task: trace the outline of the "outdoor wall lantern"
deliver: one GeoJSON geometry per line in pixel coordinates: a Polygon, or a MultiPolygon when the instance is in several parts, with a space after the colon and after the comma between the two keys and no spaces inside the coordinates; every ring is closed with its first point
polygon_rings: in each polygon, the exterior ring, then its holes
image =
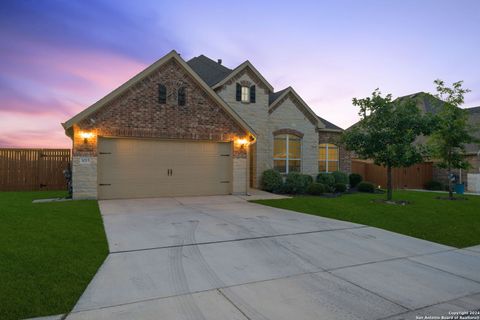
{"type": "Polygon", "coordinates": [[[94,136],[93,133],[89,132],[81,132],[80,135],[82,139],[83,137],[85,145],[87,142],[88,144],[88,140],[92,138],[94,136]]]}
{"type": "Polygon", "coordinates": [[[244,149],[248,143],[247,139],[243,138],[239,139],[237,139],[236,142],[240,147],[240,149],[244,149]]]}

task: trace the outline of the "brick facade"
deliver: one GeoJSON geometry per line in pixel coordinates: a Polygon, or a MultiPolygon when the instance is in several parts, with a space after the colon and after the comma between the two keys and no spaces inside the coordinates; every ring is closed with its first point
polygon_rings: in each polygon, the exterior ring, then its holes
{"type": "MultiPolygon", "coordinates": [[[[218,102],[214,101],[196,81],[193,77],[188,74],[178,62],[172,59],[151,74],[132,86],[125,92],[73,126],[73,186],[75,199],[97,198],[97,144],[99,136],[194,140],[205,141],[233,141],[238,138],[248,138],[247,133],[227,112],[218,102]],[[181,87],[186,88],[186,106],[179,106],[177,102],[177,90],[181,87]],[[167,88],[167,100],[165,104],[159,103],[158,84],[164,84],[167,88]],[[93,133],[92,137],[86,140],[82,137],[81,132],[93,133]]],[[[242,148],[234,142],[234,170],[233,193],[246,193],[245,185],[248,178],[248,172],[246,166],[246,148],[242,148]],[[245,159],[239,162],[235,159],[245,159]]]]}
{"type": "Polygon", "coordinates": [[[319,144],[324,143],[329,143],[337,145],[339,148],[339,170],[345,172],[350,173],[351,171],[352,154],[350,151],[346,150],[344,146],[340,143],[341,133],[339,132],[332,132],[319,130],[319,144]]]}
{"type": "MultiPolygon", "coordinates": [[[[88,155],[96,155],[97,136],[107,136],[198,140],[231,141],[238,137],[244,137],[246,133],[227,113],[223,108],[205,93],[192,77],[188,75],[176,61],[171,60],[155,72],[130,88],[126,92],[74,126],[74,142],[73,151],[74,155],[90,154],[88,155]],[[186,106],[177,106],[177,90],[181,87],[185,87],[187,93],[186,106]],[[160,104],[158,100],[158,87],[160,83],[167,86],[167,104],[160,104]],[[94,132],[94,136],[86,143],[78,133],[82,131],[94,132]]],[[[235,154],[245,156],[245,151],[238,149],[235,154]]]]}

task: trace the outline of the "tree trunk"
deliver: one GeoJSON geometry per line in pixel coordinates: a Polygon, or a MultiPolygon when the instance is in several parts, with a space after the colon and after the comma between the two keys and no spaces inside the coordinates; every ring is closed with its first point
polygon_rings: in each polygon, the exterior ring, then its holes
{"type": "Polygon", "coordinates": [[[448,168],[448,183],[449,195],[449,199],[452,200],[453,198],[452,182],[451,175],[451,168],[448,168]]]}
{"type": "Polygon", "coordinates": [[[392,168],[391,166],[387,166],[387,201],[391,201],[392,199],[392,168]]]}

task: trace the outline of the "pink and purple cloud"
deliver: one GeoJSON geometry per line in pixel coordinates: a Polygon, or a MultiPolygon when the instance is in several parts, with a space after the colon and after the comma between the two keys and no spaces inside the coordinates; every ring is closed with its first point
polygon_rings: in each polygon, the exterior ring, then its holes
{"type": "Polygon", "coordinates": [[[467,96],[465,107],[480,106],[480,58],[479,18],[480,2],[473,0],[451,1],[392,1],[370,0],[363,1],[343,0],[339,1],[265,2],[252,1],[231,3],[220,1],[186,1],[162,2],[147,0],[139,2],[115,1],[7,0],[0,4],[0,124],[0,147],[67,147],[71,145],[60,124],[104,96],[169,51],[175,48],[185,60],[200,54],[223,59],[225,65],[234,68],[248,58],[278,90],[291,85],[297,90],[317,114],[342,127],[347,127],[357,121],[357,111],[351,104],[351,98],[367,96],[378,86],[384,92],[399,96],[420,91],[433,91],[433,79],[441,78],[449,82],[463,80],[472,93],[467,96]]]}

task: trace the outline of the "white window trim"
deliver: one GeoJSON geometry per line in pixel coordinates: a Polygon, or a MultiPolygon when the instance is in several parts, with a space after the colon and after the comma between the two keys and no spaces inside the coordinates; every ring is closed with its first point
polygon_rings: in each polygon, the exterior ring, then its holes
{"type": "MultiPolygon", "coordinates": [[[[300,139],[300,158],[289,158],[289,135],[291,134],[286,134],[286,140],[285,138],[286,144],[286,157],[284,158],[275,158],[274,156],[273,160],[281,161],[285,161],[286,163],[285,168],[285,172],[279,172],[283,174],[288,174],[289,172],[289,161],[292,160],[292,161],[299,160],[300,162],[300,173],[303,172],[303,163],[302,159],[303,145],[303,139],[299,137],[296,137],[300,139]]],[[[276,135],[275,137],[274,135],[274,141],[275,139],[276,135]]]]}
{"type": "Polygon", "coordinates": [[[247,86],[241,86],[241,102],[246,103],[250,102],[250,88],[247,86]]]}
{"type": "MultiPolygon", "coordinates": [[[[335,172],[333,171],[329,171],[329,162],[337,162],[337,170],[341,169],[340,168],[339,166],[340,154],[340,150],[338,146],[334,144],[332,145],[335,145],[335,149],[337,150],[337,156],[338,156],[337,160],[329,160],[329,152],[328,154],[329,148],[329,143],[323,143],[321,144],[325,144],[326,157],[325,160],[318,159],[320,160],[318,161],[326,162],[326,167],[325,165],[326,171],[321,171],[324,172],[328,173],[331,172],[335,172]]],[[[320,149],[320,146],[319,147],[320,149]]]]}

